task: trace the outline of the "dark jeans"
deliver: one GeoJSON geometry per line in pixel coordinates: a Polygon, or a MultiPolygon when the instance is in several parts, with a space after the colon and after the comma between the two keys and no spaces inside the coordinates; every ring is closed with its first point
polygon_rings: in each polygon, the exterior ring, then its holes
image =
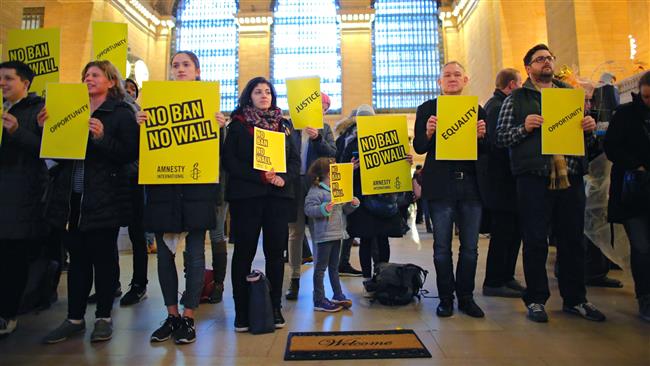
{"type": "Polygon", "coordinates": [[[491,220],[490,231],[491,232],[486,264],[486,274],[483,286],[494,287],[499,287],[503,286],[508,282],[514,279],[515,269],[521,243],[521,230],[517,213],[505,211],[490,211],[491,220]]]}
{"type": "Polygon", "coordinates": [[[587,281],[604,279],[607,275],[610,269],[610,261],[594,243],[585,236],[583,238],[586,252],[585,253],[585,278],[587,281]]]}
{"type": "Polygon", "coordinates": [[[425,205],[422,199],[419,199],[415,201],[416,207],[416,223],[421,223],[423,220],[424,207],[425,205]]]}
{"type": "Polygon", "coordinates": [[[350,258],[351,250],[354,239],[354,238],[351,237],[342,241],[340,257],[339,266],[342,267],[350,267],[350,258]]]}
{"type": "Polygon", "coordinates": [[[2,300],[0,300],[0,317],[7,319],[15,319],[25,287],[27,283],[29,266],[29,248],[35,244],[31,241],[27,240],[14,240],[0,239],[0,253],[2,253],[2,264],[0,267],[0,292],[2,295],[2,300]]]}
{"type": "Polygon", "coordinates": [[[361,237],[360,239],[359,256],[363,277],[368,278],[372,277],[373,271],[373,261],[374,265],[385,262],[389,262],[390,258],[390,251],[389,240],[387,236],[378,236],[376,237],[361,237]]]}
{"type": "Polygon", "coordinates": [[[132,213],[133,217],[128,227],[128,232],[130,240],[132,244],[133,260],[133,277],[131,283],[142,286],[146,286],[148,282],[147,275],[148,260],[146,238],[143,223],[144,199],[144,186],[139,185],[132,188],[131,197],[132,213]]]}
{"type": "Polygon", "coordinates": [[[97,305],[95,314],[96,318],[109,318],[111,314],[115,290],[119,274],[119,266],[117,260],[117,239],[119,228],[112,228],[84,231],[73,228],[66,235],[65,241],[70,257],[70,262],[68,272],[68,319],[84,319],[88,299],[93,283],[93,275],[97,299],[97,305]]]}
{"type": "Polygon", "coordinates": [[[650,216],[643,216],[629,219],[624,222],[624,226],[631,245],[631,263],[632,273],[635,284],[635,291],[637,298],[648,295],[650,295],[650,216]]]}
{"type": "Polygon", "coordinates": [[[344,298],[340,283],[338,270],[339,264],[339,257],[341,245],[341,240],[335,240],[326,242],[314,243],[314,247],[315,261],[313,279],[313,299],[314,305],[318,305],[325,298],[324,279],[325,270],[327,270],[331,287],[333,292],[333,296],[337,298],[344,298]]]}
{"type": "Polygon", "coordinates": [[[263,231],[263,249],[266,262],[265,269],[266,275],[271,285],[271,299],[273,306],[277,308],[281,307],[282,286],[284,273],[284,262],[282,256],[288,237],[288,224],[290,203],[289,199],[268,196],[250,199],[234,200],[230,202],[231,222],[234,228],[235,238],[235,243],[231,267],[231,274],[236,314],[239,318],[248,319],[249,296],[245,277],[250,273],[252,263],[256,253],[261,229],[263,231]]]}
{"type": "Polygon", "coordinates": [[[548,190],[549,178],[530,174],[517,176],[517,191],[523,238],[523,263],[527,288],[522,299],[526,304],[535,303],[545,304],[550,296],[546,265],[548,254],[547,230],[550,224],[556,240],[558,263],[558,277],[560,293],[566,306],[573,306],[587,301],[584,276],[585,259],[583,241],[585,196],[582,176],[569,176],[571,187],[561,190],[548,190]]]}
{"type": "Polygon", "coordinates": [[[425,201],[423,205],[423,212],[425,225],[428,232],[432,231],[432,219],[429,211],[429,207],[428,202],[425,201]]]}
{"type": "Polygon", "coordinates": [[[457,200],[453,201],[443,200],[433,200],[428,202],[433,224],[433,242],[434,252],[433,259],[436,272],[438,292],[440,298],[453,298],[454,291],[459,299],[473,297],[474,283],[478,257],[478,239],[482,208],[479,200],[457,200]],[[454,221],[459,229],[460,247],[455,279],[454,277],[452,251],[453,228],[454,221]]]}

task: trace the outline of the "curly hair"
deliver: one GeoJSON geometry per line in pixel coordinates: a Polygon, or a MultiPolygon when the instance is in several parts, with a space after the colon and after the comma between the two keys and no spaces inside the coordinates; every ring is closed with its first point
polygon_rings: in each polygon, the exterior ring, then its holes
{"type": "Polygon", "coordinates": [[[329,174],[330,168],[330,164],[335,163],[335,159],[328,157],[322,157],[317,159],[313,162],[309,168],[307,173],[311,180],[313,185],[317,186],[320,182],[324,181],[329,174]]]}

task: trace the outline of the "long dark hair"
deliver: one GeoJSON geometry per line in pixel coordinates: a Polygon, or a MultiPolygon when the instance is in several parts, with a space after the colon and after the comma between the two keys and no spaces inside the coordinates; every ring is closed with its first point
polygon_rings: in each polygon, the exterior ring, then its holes
{"type": "Polygon", "coordinates": [[[258,84],[264,84],[268,85],[271,91],[272,97],[271,105],[270,109],[274,109],[277,108],[277,95],[275,89],[273,85],[270,81],[265,78],[260,76],[254,78],[249,81],[243,90],[239,98],[237,107],[233,113],[234,114],[240,113],[244,107],[253,105],[251,96],[253,91],[258,84]]]}
{"type": "MultiPolygon", "coordinates": [[[[182,51],[178,51],[171,57],[170,64],[171,65],[173,64],[173,60],[176,56],[180,54],[184,54],[188,56],[190,58],[194,65],[197,70],[200,70],[200,64],[198,56],[193,52],[192,51],[180,50],[182,51]]],[[[196,77],[196,80],[200,80],[200,75],[196,77]]]]}

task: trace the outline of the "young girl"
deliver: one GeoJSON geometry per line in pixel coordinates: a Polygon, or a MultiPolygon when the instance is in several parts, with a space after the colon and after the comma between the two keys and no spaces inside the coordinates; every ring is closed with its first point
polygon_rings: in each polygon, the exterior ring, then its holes
{"type": "Polygon", "coordinates": [[[351,213],[359,206],[360,202],[355,196],[350,203],[336,205],[331,202],[329,171],[331,163],[335,163],[334,158],[318,158],[310,167],[308,173],[313,180],[313,185],[310,189],[305,200],[304,211],[309,218],[310,230],[314,244],[315,266],[313,278],[313,298],[315,311],[336,312],[352,306],[352,301],[346,298],[341,289],[338,270],[340,250],[342,241],[349,238],[346,229],[346,215],[351,213]],[[323,281],[326,268],[328,270],[330,282],[334,295],[331,301],[325,297],[323,281]]]}

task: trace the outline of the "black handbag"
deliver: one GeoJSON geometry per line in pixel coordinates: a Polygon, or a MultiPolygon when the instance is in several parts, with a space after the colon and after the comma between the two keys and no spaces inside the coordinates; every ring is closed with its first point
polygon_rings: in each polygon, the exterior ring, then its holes
{"type": "Polygon", "coordinates": [[[261,334],[274,332],[275,328],[272,303],[270,296],[270,285],[269,281],[261,271],[254,270],[245,278],[248,284],[249,298],[249,329],[252,334],[261,334]]]}

